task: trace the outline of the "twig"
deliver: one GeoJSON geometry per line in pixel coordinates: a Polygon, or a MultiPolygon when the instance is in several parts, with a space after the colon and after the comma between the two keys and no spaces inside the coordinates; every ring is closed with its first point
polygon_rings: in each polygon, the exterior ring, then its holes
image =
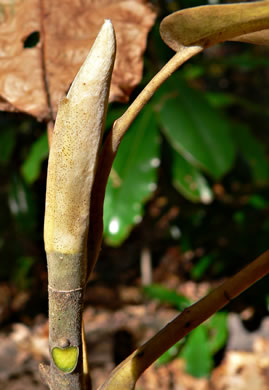
{"type": "Polygon", "coordinates": [[[140,347],[114,370],[104,384],[98,390],[133,390],[136,382],[143,372],[159,357],[167,350],[178,341],[220,309],[269,272],[269,249],[238,273],[229,279],[220,286],[205,297],[185,310],[159,332],[150,340],[140,347]]]}

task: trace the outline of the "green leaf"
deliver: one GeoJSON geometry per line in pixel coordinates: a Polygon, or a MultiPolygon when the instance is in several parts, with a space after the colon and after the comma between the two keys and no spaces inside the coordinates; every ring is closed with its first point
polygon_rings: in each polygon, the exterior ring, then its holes
{"type": "Polygon", "coordinates": [[[239,225],[244,226],[244,225],[246,221],[246,216],[245,212],[241,211],[238,211],[234,213],[232,217],[235,222],[239,225]]]}
{"type": "Polygon", "coordinates": [[[188,199],[194,202],[201,202],[207,204],[211,202],[213,198],[213,194],[204,177],[198,170],[179,154],[173,150],[172,155],[172,179],[174,187],[184,196],[188,199]]]}
{"type": "Polygon", "coordinates": [[[24,289],[29,288],[31,284],[31,279],[30,274],[32,267],[34,263],[34,258],[29,256],[22,256],[18,258],[17,258],[14,266],[14,270],[12,274],[12,279],[17,288],[24,289]]]}
{"type": "Polygon", "coordinates": [[[203,324],[198,327],[192,331],[187,339],[186,343],[182,350],[181,355],[186,361],[186,372],[195,377],[199,377],[208,376],[213,366],[213,360],[208,341],[208,333],[205,325],[203,324]]]}
{"type": "Polygon", "coordinates": [[[235,149],[233,139],[230,134],[229,123],[216,109],[211,107],[207,100],[202,94],[195,90],[190,88],[178,75],[174,75],[160,88],[155,97],[156,106],[156,110],[159,111],[159,116],[163,131],[168,141],[175,150],[191,163],[211,174],[214,178],[218,179],[226,173],[233,165],[235,154],[235,149]]]}
{"type": "Polygon", "coordinates": [[[252,206],[254,208],[260,210],[262,210],[268,207],[269,205],[269,201],[265,198],[262,196],[258,194],[254,194],[250,196],[248,200],[248,204],[252,206]]]}
{"type": "Polygon", "coordinates": [[[210,319],[206,325],[208,326],[209,330],[209,340],[208,338],[209,348],[212,355],[213,355],[217,352],[224,347],[227,341],[228,335],[227,313],[223,312],[218,312],[210,318],[210,319]]]}
{"type": "Polygon", "coordinates": [[[174,359],[179,355],[179,352],[182,347],[183,342],[184,344],[184,339],[183,339],[179,341],[170,348],[162,355],[159,357],[156,363],[158,364],[156,365],[163,365],[168,363],[174,359]]]}
{"type": "Polygon", "coordinates": [[[269,65],[269,61],[268,57],[262,56],[257,56],[257,53],[254,54],[253,50],[248,52],[240,53],[241,54],[231,55],[227,56],[221,60],[223,64],[236,67],[236,69],[238,69],[242,68],[249,71],[254,70],[259,67],[268,67],[269,65]]]}
{"type": "Polygon", "coordinates": [[[145,286],[143,289],[146,295],[154,299],[156,299],[164,303],[168,303],[176,308],[181,311],[183,310],[191,304],[190,300],[183,295],[179,294],[175,291],[170,289],[168,289],[160,285],[152,284],[153,285],[145,286]]]}
{"type": "Polygon", "coordinates": [[[236,99],[232,94],[221,92],[210,92],[206,91],[204,95],[207,100],[212,107],[221,108],[229,106],[233,104],[236,100],[236,99]]]}
{"type": "Polygon", "coordinates": [[[107,243],[116,246],[121,244],[127,237],[132,227],[142,220],[144,202],[152,195],[156,188],[157,174],[157,168],[160,162],[160,150],[158,131],[154,113],[149,104],[142,112],[128,131],[123,140],[119,148],[107,186],[104,204],[104,233],[107,243]]]}
{"type": "Polygon", "coordinates": [[[234,128],[233,136],[238,146],[240,152],[245,161],[247,162],[250,168],[253,180],[258,183],[262,184],[269,179],[269,165],[264,146],[262,145],[247,126],[241,124],[237,124],[234,128]]]}
{"type": "Polygon", "coordinates": [[[0,130],[0,165],[4,165],[8,163],[10,159],[16,143],[16,134],[14,130],[15,129],[9,128],[8,127],[0,130]]]}
{"type": "Polygon", "coordinates": [[[48,143],[47,134],[45,133],[35,141],[32,145],[29,154],[23,164],[21,168],[22,173],[24,178],[26,182],[30,184],[34,182],[39,176],[42,162],[47,158],[49,150],[48,147],[48,143]]]}
{"type": "Polygon", "coordinates": [[[197,265],[196,263],[191,271],[191,278],[195,280],[199,280],[203,276],[210,265],[211,265],[215,258],[215,255],[205,255],[207,256],[202,256],[197,263],[197,265]]]}
{"type": "Polygon", "coordinates": [[[114,104],[113,106],[109,105],[109,106],[106,119],[105,128],[106,129],[110,129],[114,122],[116,120],[123,115],[124,112],[126,111],[127,107],[126,105],[122,105],[114,104]]]}
{"type": "Polygon", "coordinates": [[[183,78],[186,80],[194,80],[194,79],[202,77],[205,73],[206,67],[198,64],[193,64],[187,63],[182,70],[183,78]]]}

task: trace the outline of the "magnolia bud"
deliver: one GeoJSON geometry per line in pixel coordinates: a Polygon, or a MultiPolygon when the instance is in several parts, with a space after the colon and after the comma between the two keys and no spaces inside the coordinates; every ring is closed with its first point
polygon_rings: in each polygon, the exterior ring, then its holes
{"type": "Polygon", "coordinates": [[[107,108],[111,76],[114,63],[116,44],[113,26],[110,21],[106,19],[85,61],[74,80],[66,97],[60,102],[57,116],[49,158],[47,185],[44,236],[46,253],[55,252],[73,254],[83,252],[88,229],[91,192],[95,174],[99,150],[102,138],[107,108]]]}

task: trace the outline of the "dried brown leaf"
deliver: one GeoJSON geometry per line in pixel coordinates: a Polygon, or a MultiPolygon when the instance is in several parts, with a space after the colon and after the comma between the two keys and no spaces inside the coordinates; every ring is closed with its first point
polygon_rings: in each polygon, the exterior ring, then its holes
{"type": "Polygon", "coordinates": [[[112,81],[110,101],[127,101],[131,92],[141,79],[142,71],[142,58],[146,45],[147,34],[155,20],[156,14],[147,0],[63,0],[59,2],[51,0],[16,0],[12,1],[0,0],[0,110],[21,111],[31,114],[39,119],[48,119],[55,116],[59,100],[67,91],[73,79],[84,60],[104,20],[111,19],[115,27],[118,49],[112,81]],[[33,32],[40,32],[40,41],[34,48],[24,48],[24,41],[33,32]]]}
{"type": "Polygon", "coordinates": [[[223,362],[218,368],[214,370],[211,381],[211,388],[218,390],[264,390],[269,390],[268,374],[269,360],[269,343],[267,339],[257,338],[253,347],[254,352],[238,351],[228,351],[223,362]]]}
{"type": "Polygon", "coordinates": [[[162,22],[160,26],[160,31],[162,38],[166,44],[177,52],[183,46],[189,46],[198,45],[205,48],[213,45],[217,43],[232,39],[237,40],[243,40],[242,35],[269,28],[269,2],[269,0],[252,3],[248,3],[213,5],[197,7],[191,8],[176,12],[166,17],[162,22]]]}

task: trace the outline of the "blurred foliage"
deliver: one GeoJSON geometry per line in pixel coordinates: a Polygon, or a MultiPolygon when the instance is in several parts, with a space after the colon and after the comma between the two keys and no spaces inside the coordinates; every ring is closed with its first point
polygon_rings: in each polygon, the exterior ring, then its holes
{"type": "MultiPolygon", "coordinates": [[[[208,376],[214,367],[214,355],[222,349],[225,345],[228,337],[227,318],[227,313],[223,312],[218,312],[212,316],[209,320],[199,326],[188,335],[173,346],[158,359],[157,364],[165,364],[178,357],[184,358],[186,362],[186,371],[193,376],[198,377],[208,376]]],[[[171,290],[159,285],[150,285],[145,287],[144,288],[144,293],[151,298],[159,301],[163,303],[167,303],[181,311],[192,303],[183,295],[177,293],[173,290],[171,290]]]]}
{"type": "Polygon", "coordinates": [[[45,195],[44,191],[46,172],[46,163],[42,167],[41,162],[46,159],[48,152],[46,133],[46,124],[37,123],[34,119],[21,114],[0,113],[1,128],[0,135],[0,160],[1,186],[0,196],[1,200],[0,217],[0,244],[1,256],[0,281],[8,280],[17,287],[23,289],[31,287],[33,282],[38,283],[40,266],[37,261],[45,262],[42,238],[43,229],[42,225],[45,195]],[[24,166],[29,167],[24,171],[24,166]],[[42,145],[39,144],[42,137],[42,145]]]}
{"type": "Polygon", "coordinates": [[[122,141],[120,151],[116,157],[108,183],[104,206],[104,233],[110,244],[120,244],[127,236],[132,225],[142,220],[142,205],[157,187],[157,168],[159,165],[159,140],[156,123],[153,111],[147,106],[133,124],[122,141]]]}
{"type": "Polygon", "coordinates": [[[24,178],[27,183],[31,183],[35,181],[39,177],[42,163],[48,156],[48,141],[47,134],[45,131],[31,146],[29,154],[22,165],[21,170],[22,174],[24,178]]]}
{"type": "MultiPolygon", "coordinates": [[[[268,114],[266,107],[263,112],[260,107],[256,107],[256,102],[252,104],[245,98],[241,98],[230,92],[212,91],[207,91],[204,85],[198,90],[190,87],[187,82],[201,82],[208,77],[208,61],[212,69],[210,76],[226,77],[227,61],[224,57],[224,68],[221,69],[221,58],[219,53],[216,65],[212,64],[214,58],[203,58],[199,64],[187,64],[162,85],[148,105],[146,110],[154,112],[156,116],[153,127],[157,126],[172,148],[165,152],[172,156],[170,164],[171,180],[176,189],[185,197],[194,202],[210,203],[213,199],[213,185],[234,169],[238,163],[239,158],[248,166],[250,179],[254,187],[260,188],[269,182],[269,168],[267,151],[262,142],[255,134],[248,124],[239,117],[232,117],[226,110],[238,105],[243,109],[256,111],[266,118],[268,114]],[[213,180],[211,188],[205,175],[210,176],[213,180]]],[[[105,208],[105,237],[110,244],[118,245],[122,244],[122,239],[113,238],[114,232],[109,230],[108,226],[112,219],[107,216],[105,208]]],[[[113,169],[120,179],[120,186],[124,187],[124,181],[118,171],[115,163],[113,169]]],[[[110,199],[114,184],[108,187],[106,197],[110,199]]],[[[123,229],[124,222],[119,215],[113,215],[113,218],[118,220],[123,229]]],[[[131,227],[135,225],[135,221],[124,226],[126,231],[130,231],[131,227]]],[[[131,207],[125,206],[121,202],[121,207],[126,207],[125,213],[131,212],[131,207]]],[[[114,203],[110,203],[110,207],[114,210],[117,202],[115,198],[114,203]]],[[[118,154],[118,161],[124,147],[120,146],[118,154]]],[[[133,188],[128,186],[130,198],[133,188]]],[[[255,64],[248,67],[256,69],[257,57],[255,64]]],[[[134,187],[137,183],[135,177],[132,181],[134,187]]],[[[109,112],[113,118],[113,106],[109,112]]],[[[119,107],[115,105],[115,110],[119,113],[119,107]]],[[[145,197],[141,202],[141,208],[146,199],[145,197]]],[[[243,45],[237,45],[243,51],[243,45]]],[[[232,60],[231,67],[235,67],[232,60]]],[[[198,60],[192,58],[192,62],[198,60]]],[[[161,154],[155,157],[160,158],[161,154]]]]}
{"type": "MultiPolygon", "coordinates": [[[[105,202],[105,240],[110,246],[128,245],[132,239],[137,248],[146,241],[151,247],[157,263],[164,250],[171,246],[179,247],[183,255],[187,254],[189,259],[184,276],[200,280],[219,278],[233,273],[268,247],[269,220],[268,189],[268,155],[269,135],[267,126],[269,113],[268,107],[269,61],[267,48],[237,43],[229,43],[216,46],[190,60],[169,80],[165,83],[136,120],[121,144],[109,181],[105,202]]],[[[9,282],[26,289],[34,283],[39,284],[43,273],[47,272],[43,246],[43,222],[46,176],[46,159],[48,152],[45,123],[39,123],[29,116],[1,112],[0,117],[0,170],[1,174],[0,243],[1,259],[0,280],[9,282]]],[[[131,101],[153,76],[174,54],[161,40],[158,30],[158,24],[163,17],[181,7],[197,6],[208,2],[192,0],[176,1],[154,0],[160,11],[159,18],[149,37],[145,61],[144,78],[132,96],[131,101]]],[[[267,310],[266,281],[259,283],[259,289],[251,289],[249,302],[254,302],[267,310]]],[[[114,120],[126,110],[127,105],[113,104],[109,107],[106,129],[110,128],[114,120]]],[[[205,337],[203,331],[195,337],[205,337]]]]}
{"type": "Polygon", "coordinates": [[[191,304],[190,300],[183,295],[182,294],[178,294],[176,291],[168,289],[160,285],[150,284],[152,285],[146,286],[143,289],[144,293],[149,297],[153,299],[155,299],[163,303],[167,303],[174,307],[178,310],[182,311],[191,304]]]}
{"type": "MultiPolygon", "coordinates": [[[[261,84],[260,71],[264,72],[264,78],[269,77],[266,69],[269,61],[264,48],[241,44],[228,43],[217,46],[192,59],[164,83],[147,106],[147,111],[154,113],[154,119],[147,132],[159,130],[161,143],[159,151],[155,156],[156,161],[160,161],[159,174],[165,168],[169,186],[173,186],[183,197],[192,202],[207,204],[218,201],[225,203],[223,193],[221,197],[216,191],[221,188],[225,192],[224,182],[238,181],[239,192],[247,192],[246,197],[265,192],[269,177],[268,150],[268,137],[265,125],[268,115],[265,96],[267,93],[261,84]],[[259,94],[261,102],[253,101],[253,88],[259,94]],[[257,131],[257,116],[261,125],[257,131]]],[[[119,246],[142,218],[133,218],[133,208],[128,203],[128,199],[133,199],[133,189],[140,186],[141,175],[133,176],[131,187],[119,171],[121,157],[127,152],[123,143],[120,147],[107,190],[105,204],[109,205],[104,211],[105,239],[109,245],[119,246]],[[112,195],[116,188],[119,194],[123,187],[126,201],[112,195]],[[125,235],[121,235],[118,231],[108,228],[116,222],[125,235]],[[113,181],[113,176],[118,177],[117,182],[113,181]]],[[[156,72],[173,54],[160,39],[157,24],[152,32],[147,55],[145,60],[146,70],[142,85],[143,87],[156,72]]],[[[162,17],[167,13],[180,8],[207,4],[207,1],[192,1],[160,1],[162,17]]],[[[150,195],[154,198],[162,189],[160,182],[156,192],[153,185],[151,190],[135,204],[141,217],[143,214],[143,208],[150,195]]],[[[124,106],[113,104],[110,109],[107,129],[111,126],[111,118],[116,118],[118,113],[124,110],[124,106]]],[[[137,165],[142,164],[143,157],[137,151],[137,165]]]]}
{"type": "MultiPolygon", "coordinates": [[[[136,275],[128,269],[138,267],[139,252],[146,244],[152,253],[153,267],[157,266],[170,247],[177,248],[181,256],[175,272],[183,279],[211,282],[233,274],[259,254],[268,248],[269,222],[269,134],[268,130],[269,70],[268,49],[237,43],[219,45],[190,60],[163,85],[137,118],[124,138],[114,163],[107,187],[104,208],[104,248],[96,270],[106,282],[113,277],[136,275]],[[119,262],[112,265],[109,255],[113,249],[119,262]]],[[[26,115],[0,112],[0,119],[0,250],[1,256],[0,283],[7,282],[14,288],[31,290],[38,299],[37,310],[48,310],[40,305],[41,286],[46,290],[46,262],[43,247],[43,224],[48,146],[45,123],[40,123],[26,115]]],[[[217,356],[225,346],[228,334],[226,312],[219,312],[180,341],[159,358],[157,364],[165,364],[177,357],[185,358],[187,372],[197,377],[210,375],[217,356]]],[[[174,54],[162,41],[159,35],[158,24],[163,17],[179,8],[208,4],[204,0],[154,0],[160,11],[160,16],[149,37],[142,83],[131,97],[131,102],[147,83],[174,54]]],[[[254,307],[253,322],[254,329],[269,311],[268,276],[244,293],[245,307],[254,307]]],[[[144,287],[144,295],[182,311],[192,303],[185,296],[157,284],[144,287]]],[[[113,104],[109,107],[106,125],[106,132],[129,105],[113,104]]]]}

